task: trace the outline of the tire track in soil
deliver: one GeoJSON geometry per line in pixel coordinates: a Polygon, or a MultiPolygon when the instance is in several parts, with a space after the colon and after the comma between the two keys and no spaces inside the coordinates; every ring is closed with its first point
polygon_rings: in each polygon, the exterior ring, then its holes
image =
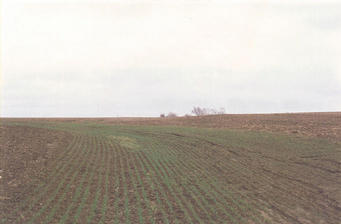
{"type": "MultiPolygon", "coordinates": [[[[300,197],[300,196],[301,195],[294,191],[290,191],[286,189],[302,189],[303,185],[302,187],[292,186],[291,187],[290,182],[285,181],[284,183],[282,182],[277,182],[280,180],[276,180],[276,182],[273,181],[275,180],[268,175],[262,174],[263,175],[255,174],[258,175],[258,182],[268,183],[268,186],[270,186],[274,189],[279,189],[274,191],[278,191],[283,192],[286,196],[290,195],[292,197],[291,201],[297,201],[298,198],[301,206],[305,206],[302,202],[306,201],[305,198],[300,197]]],[[[294,221],[299,222],[297,219],[290,215],[285,213],[286,212],[281,212],[281,214],[287,214],[283,217],[289,218],[291,222],[294,221]]],[[[285,201],[287,198],[280,199],[280,197],[276,197],[275,201],[272,201],[272,203],[275,203],[279,205],[282,203],[278,204],[279,201],[285,201]]],[[[244,170],[246,166],[244,164],[244,167],[240,167],[244,170]]],[[[273,196],[269,196],[266,198],[274,198],[273,196]]],[[[232,165],[231,169],[236,169],[232,165]]],[[[267,194],[271,192],[269,192],[264,192],[264,194],[267,194]]],[[[283,207],[283,211],[288,210],[283,207]]],[[[222,169],[222,173],[226,174],[222,169]]],[[[272,209],[273,205],[269,207],[272,209]]],[[[308,215],[305,217],[309,219],[308,215]]],[[[314,203],[313,201],[310,203],[314,203]]],[[[256,186],[253,187],[256,188],[256,186]]],[[[246,183],[248,182],[247,180],[246,183]]],[[[248,184],[251,185],[253,184],[248,184]]],[[[309,198],[311,197],[306,197],[309,198]]]]}
{"type": "MultiPolygon", "coordinates": [[[[198,151],[193,151],[195,145],[189,144],[188,143],[182,145],[174,143],[168,144],[171,145],[175,148],[169,148],[172,150],[168,150],[171,152],[175,150],[173,149],[177,149],[175,151],[180,154],[180,155],[184,153],[185,151],[191,153],[189,154],[191,155],[186,157],[196,158],[196,162],[200,164],[200,165],[198,169],[200,170],[201,169],[200,166],[202,166],[202,162],[207,162],[206,160],[202,161],[203,160],[199,157],[197,157],[198,151]],[[187,149],[185,150],[184,151],[184,146],[187,149]],[[189,152],[188,150],[189,148],[189,152]],[[187,147],[186,145],[187,144],[187,147]]],[[[177,157],[182,158],[182,156],[179,157],[178,155],[173,153],[173,156],[177,157]]],[[[193,170],[193,168],[188,168],[189,170],[193,170]]],[[[212,168],[209,164],[208,167],[212,168]]],[[[184,162],[181,160],[180,160],[180,161],[184,162]]]]}
{"type": "Polygon", "coordinates": [[[207,206],[207,202],[199,192],[199,195],[197,191],[196,194],[191,186],[192,183],[187,183],[183,184],[179,179],[182,175],[173,171],[173,169],[169,167],[169,164],[165,161],[160,161],[160,164],[161,168],[165,173],[168,177],[173,177],[174,180],[176,185],[181,186],[185,196],[189,198],[195,208],[196,204],[198,206],[200,210],[197,209],[196,211],[199,212],[199,216],[201,220],[202,220],[206,223],[216,223],[215,219],[214,221],[215,215],[212,215],[211,211],[207,211],[210,209],[205,206],[206,204],[207,206]],[[200,198],[199,199],[195,198],[195,195],[200,198]],[[186,194],[188,195],[190,196],[186,196],[186,194]]]}
{"type": "MultiPolygon", "coordinates": [[[[228,163],[229,164],[225,164],[225,170],[234,170],[236,171],[234,172],[239,174],[237,178],[240,180],[243,179],[244,184],[247,183],[247,185],[252,187],[252,186],[256,189],[258,188],[252,184],[254,183],[249,183],[250,181],[247,176],[243,176],[243,174],[240,170],[244,170],[244,167],[239,167],[239,170],[236,170],[237,168],[236,166],[232,166],[232,165],[228,163]]],[[[272,210],[274,207],[277,208],[273,203],[275,202],[270,203],[263,199],[262,200],[258,200],[261,198],[254,198],[255,201],[257,201],[257,203],[264,206],[265,205],[268,209],[272,210]]],[[[279,213],[283,219],[284,219],[291,222],[299,223],[299,221],[295,218],[294,217],[289,215],[282,211],[283,212],[279,213]]],[[[260,176],[257,178],[265,178],[261,181],[265,182],[269,182],[270,184],[272,183],[270,178],[263,175],[264,176],[260,176]]],[[[220,175],[223,177],[229,174],[227,173],[226,172],[225,174],[224,169],[219,168],[218,173],[220,172],[220,175]]],[[[238,181],[239,180],[233,179],[230,181],[238,183],[238,181]]],[[[268,215],[275,219],[277,219],[278,218],[270,215],[268,215]]],[[[257,205],[256,203],[256,207],[258,207],[257,205]]],[[[277,187],[276,185],[275,188],[277,187]]]]}
{"type": "Polygon", "coordinates": [[[160,164],[159,161],[160,158],[165,157],[162,154],[162,151],[160,151],[160,146],[159,148],[156,144],[156,149],[155,146],[155,141],[149,142],[149,143],[147,147],[153,148],[151,149],[155,150],[159,152],[157,153],[163,156],[160,156],[155,157],[152,155],[147,157],[152,158],[155,163],[156,167],[157,165],[157,170],[160,170],[161,174],[164,179],[164,181],[170,190],[172,194],[168,197],[171,198],[175,198],[175,202],[174,200],[172,200],[173,204],[173,207],[175,207],[177,212],[176,221],[177,221],[179,213],[183,219],[183,215],[189,219],[189,220],[193,219],[194,222],[202,222],[202,219],[198,217],[200,216],[200,212],[193,210],[197,210],[193,207],[195,207],[195,201],[193,204],[193,201],[186,203],[187,202],[186,197],[186,193],[181,183],[179,183],[179,186],[181,186],[181,190],[178,190],[178,184],[174,182],[174,176],[172,179],[165,171],[160,164]],[[192,216],[192,218],[189,217],[192,216]]]}
{"type": "MultiPolygon", "coordinates": [[[[216,198],[212,197],[209,198],[206,191],[204,192],[195,184],[193,184],[197,182],[196,180],[192,178],[191,182],[187,186],[192,189],[189,192],[194,191],[198,193],[192,193],[193,196],[198,195],[199,197],[200,198],[196,200],[199,200],[201,204],[202,209],[206,210],[205,212],[208,217],[209,212],[210,213],[210,217],[216,221],[217,215],[219,211],[219,217],[224,217],[224,220],[230,219],[230,223],[231,222],[235,219],[231,218],[231,216],[226,216],[224,212],[220,211],[227,209],[225,208],[221,208],[220,206],[220,210],[216,208],[212,208],[211,204],[209,204],[209,202],[216,198]]],[[[173,161],[175,162],[169,161],[170,165],[164,158],[164,163],[168,164],[163,168],[166,169],[169,167],[169,172],[172,172],[176,174],[173,176],[178,176],[187,180],[188,176],[184,176],[185,172],[184,169],[186,166],[185,167],[181,160],[177,161],[173,161]],[[180,169],[177,167],[181,167],[182,172],[179,172],[180,169]]],[[[171,150],[167,150],[166,154],[167,152],[171,157],[175,158],[178,156],[171,150]]],[[[196,172],[200,171],[200,173],[202,173],[202,169],[195,169],[191,168],[187,170],[189,170],[192,172],[196,172]]]]}
{"type": "MultiPolygon", "coordinates": [[[[193,155],[196,159],[198,164],[195,164],[198,166],[199,163],[200,165],[203,161],[207,166],[208,167],[212,168],[210,169],[214,168],[213,169],[217,168],[219,172],[223,169],[216,166],[215,166],[211,167],[213,166],[209,163],[208,163],[207,159],[204,159],[200,157],[197,157],[197,156],[199,153],[199,151],[192,151],[191,154],[192,152],[192,157],[193,155]]],[[[233,171],[237,169],[237,168],[232,166],[231,169],[233,168],[234,170],[231,171],[235,172],[233,171]]],[[[176,147],[178,147],[177,145],[176,147]]]]}
{"type": "MultiPolygon", "coordinates": [[[[228,197],[226,197],[226,193],[230,191],[228,190],[229,191],[224,190],[223,192],[217,190],[216,186],[213,181],[209,181],[209,184],[208,182],[200,181],[203,183],[201,184],[193,186],[199,191],[203,191],[211,195],[211,196],[215,201],[219,203],[215,205],[221,206],[220,205],[225,207],[225,211],[227,208],[226,214],[225,214],[230,221],[236,223],[237,221],[236,222],[235,215],[238,220],[240,220],[238,222],[246,222],[243,217],[238,214],[245,214],[245,208],[241,206],[240,200],[239,202],[235,201],[232,196],[230,192],[228,197]],[[237,209],[240,211],[235,211],[235,209],[237,209]],[[206,187],[204,186],[209,185],[206,187]],[[220,200],[223,199],[225,200],[220,200]]],[[[182,161],[179,161],[180,165],[180,166],[185,167],[187,166],[189,170],[199,170],[202,176],[205,172],[206,171],[202,169],[202,166],[195,166],[192,164],[186,164],[182,161]]],[[[204,178],[211,179],[209,174],[204,176],[206,177],[204,178]]],[[[194,179],[191,181],[195,181],[194,179]]]]}
{"type": "MultiPolygon", "coordinates": [[[[229,219],[226,215],[225,217],[224,209],[220,209],[214,208],[213,207],[210,202],[213,201],[213,197],[209,197],[207,192],[205,192],[198,188],[198,187],[195,182],[194,184],[193,181],[191,184],[195,186],[193,187],[192,185],[192,190],[196,192],[195,194],[200,195],[202,198],[201,202],[203,203],[205,207],[209,209],[208,213],[210,214],[212,221],[212,222],[217,223],[217,222],[220,223],[218,217],[224,217],[223,220],[225,220],[225,221],[229,219]]],[[[178,177],[183,176],[183,172],[182,174],[175,165],[169,161],[165,161],[163,162],[167,165],[164,167],[170,167],[170,172],[172,172],[174,176],[175,175],[180,176],[178,177]],[[176,167],[172,169],[171,167],[176,167]]]]}
{"type": "MultiPolygon", "coordinates": [[[[136,153],[134,152],[128,152],[129,159],[130,163],[130,169],[135,171],[133,175],[135,179],[136,183],[142,183],[141,177],[139,176],[139,172],[137,172],[136,164],[137,162],[136,157],[136,153]]],[[[139,199],[144,198],[143,202],[144,206],[144,209],[139,216],[139,217],[141,216],[143,220],[143,217],[147,217],[148,215],[146,199],[147,197],[146,192],[145,194],[143,186],[142,184],[142,189],[139,189],[139,199]],[[146,214],[144,215],[146,216],[142,216],[142,213],[146,214]],[[146,196],[143,196],[144,195],[146,196]]],[[[174,223],[174,222],[177,223],[176,220],[172,220],[171,214],[169,214],[168,219],[169,222],[174,223]]],[[[149,204],[149,212],[152,213],[152,211],[150,207],[150,202],[149,204]]],[[[165,216],[167,213],[164,211],[163,211],[165,216]]],[[[171,209],[170,213],[174,213],[171,209]]],[[[170,208],[170,206],[172,205],[168,204],[170,208]]],[[[145,185],[148,186],[148,185],[149,184],[145,185]]],[[[163,196],[162,193],[161,196],[163,196]]],[[[125,149],[128,150],[130,149],[125,149]]],[[[140,204],[139,206],[141,206],[140,204]]],[[[167,220],[166,221],[167,223],[167,220]]]]}
{"type": "Polygon", "coordinates": [[[294,199],[297,199],[302,202],[307,202],[304,204],[302,203],[301,206],[306,206],[310,210],[314,210],[320,213],[324,213],[330,217],[335,217],[335,211],[341,212],[341,208],[335,203],[335,201],[329,198],[322,194],[319,189],[311,188],[304,182],[302,183],[299,179],[292,178],[283,174],[279,174],[270,170],[263,169],[263,172],[268,174],[269,177],[277,178],[277,181],[272,185],[275,189],[278,184],[285,185],[284,183],[286,183],[288,189],[292,190],[285,190],[286,194],[290,194],[294,199]],[[292,189],[299,189],[305,192],[303,196],[301,191],[301,193],[292,189]],[[312,190],[307,190],[309,188],[312,190]]]}
{"type": "MultiPolygon", "coordinates": [[[[197,156],[198,152],[193,151],[193,147],[194,146],[190,147],[189,146],[190,150],[186,150],[188,149],[188,146],[185,151],[184,148],[174,143],[173,144],[169,144],[169,145],[173,145],[177,152],[181,154],[182,154],[185,152],[190,153],[189,157],[193,158],[192,159],[196,158],[193,162],[199,163],[199,164],[201,165],[197,165],[194,167],[189,167],[188,170],[201,170],[201,172],[205,171],[210,168],[204,169],[203,169],[202,165],[207,161],[201,161],[199,162],[199,158],[197,156]]],[[[229,198],[225,203],[227,202],[230,204],[226,204],[224,205],[228,208],[231,207],[231,202],[232,200],[233,204],[240,209],[241,209],[240,205],[240,201],[236,203],[235,204],[234,199],[229,198]]],[[[182,159],[179,159],[179,161],[182,161],[182,167],[185,167],[189,165],[187,163],[183,163],[182,159]]],[[[211,185],[210,189],[214,189],[217,187],[210,184],[211,185]]],[[[208,178],[209,178],[213,175],[209,175],[205,177],[208,178]]],[[[173,156],[178,157],[180,157],[175,154],[173,154],[173,156]]],[[[219,194],[220,194],[224,193],[225,189],[223,192],[219,192],[219,194]]],[[[174,149],[173,150],[169,150],[168,152],[172,152],[174,149]]],[[[257,222],[256,223],[260,221],[253,220],[257,222]]],[[[245,213],[245,211],[242,213],[241,214],[245,213]]],[[[228,216],[231,218],[231,215],[228,216]]],[[[230,209],[230,213],[232,212],[230,209]]],[[[219,199],[219,197],[216,198],[219,199]]]]}
{"type": "MultiPolygon", "coordinates": [[[[155,181],[157,185],[158,189],[161,193],[161,202],[163,205],[167,205],[165,206],[166,212],[164,209],[163,212],[165,212],[164,217],[168,216],[167,217],[166,222],[175,223],[179,223],[178,217],[177,216],[181,210],[180,208],[179,210],[179,205],[173,199],[178,200],[175,196],[174,192],[170,187],[169,181],[166,179],[163,173],[158,171],[152,167],[153,176],[156,174],[160,179],[156,178],[155,181]]],[[[143,151],[139,153],[142,155],[143,151]]]]}
{"type": "MultiPolygon", "coordinates": [[[[181,209],[185,212],[185,216],[187,216],[190,220],[191,221],[187,220],[191,223],[199,223],[201,222],[197,215],[193,210],[193,209],[190,204],[186,202],[177,188],[171,186],[168,182],[164,183],[165,178],[162,173],[159,172],[160,167],[158,167],[155,161],[152,157],[153,156],[147,157],[144,152],[140,152],[139,154],[140,158],[144,160],[151,168],[154,174],[157,174],[157,182],[162,184],[164,191],[169,192],[170,192],[171,197],[171,198],[170,198],[166,199],[166,201],[170,200],[173,198],[176,200],[183,209],[181,209]]],[[[171,214],[169,213],[167,212],[167,214],[171,214]]],[[[161,192],[163,192],[162,189],[161,192]]]]}
{"type": "MultiPolygon", "coordinates": [[[[308,168],[304,167],[298,167],[297,164],[293,164],[291,160],[290,161],[278,160],[278,159],[260,154],[256,156],[264,156],[261,158],[271,159],[272,163],[276,163],[279,166],[286,166],[279,173],[275,172],[268,169],[263,168],[261,169],[263,176],[267,177],[269,182],[276,189],[276,185],[281,186],[285,186],[284,190],[288,188],[295,189],[300,189],[301,192],[291,191],[289,193],[294,199],[298,199],[302,202],[306,201],[310,199],[311,200],[307,202],[308,206],[309,204],[320,205],[317,207],[322,207],[322,212],[327,211],[329,206],[336,209],[336,207],[331,206],[334,202],[324,195],[319,193],[321,191],[312,184],[306,182],[299,179],[288,176],[291,172],[296,174],[298,173],[293,171],[297,170],[302,171],[308,168]],[[304,193],[308,195],[302,197],[302,192],[304,188],[304,193]],[[320,204],[320,202],[330,205],[326,207],[327,206],[320,204]],[[321,197],[320,199],[315,198],[316,196],[321,197]],[[290,165],[287,163],[290,162],[290,165]],[[296,186],[299,185],[299,187],[296,186]]],[[[319,175],[318,172],[314,172],[315,177],[319,175]]],[[[247,164],[242,164],[246,167],[247,167],[247,164]]],[[[330,216],[335,212],[331,212],[330,216]]],[[[278,189],[282,189],[279,186],[278,189]]]]}
{"type": "MultiPolygon", "coordinates": [[[[153,156],[150,156],[151,160],[150,160],[154,167],[157,172],[159,172],[162,177],[163,180],[159,181],[164,182],[164,186],[169,190],[171,194],[170,198],[174,197],[177,202],[177,203],[181,205],[183,211],[185,211],[185,215],[188,215],[189,219],[196,223],[196,222],[200,222],[201,224],[201,219],[199,218],[197,213],[195,212],[192,204],[185,199],[185,197],[184,192],[181,192],[178,188],[178,186],[174,186],[167,178],[161,169],[160,166],[157,161],[153,156]]],[[[149,161],[148,156],[147,158],[144,154],[146,160],[149,161]]]]}
{"type": "MultiPolygon", "coordinates": [[[[240,206],[241,203],[245,206],[245,202],[243,202],[245,197],[245,196],[239,193],[232,193],[234,194],[229,193],[226,199],[226,194],[223,193],[225,193],[230,191],[231,190],[222,189],[218,190],[216,185],[214,185],[210,184],[211,188],[215,190],[217,194],[225,195],[224,197],[227,203],[236,200],[237,200],[237,203],[233,203],[241,210],[240,214],[244,214],[248,211],[245,211],[245,207],[240,206]],[[237,196],[241,198],[240,199],[236,198],[238,199],[233,198],[234,195],[239,195],[237,196]]],[[[214,167],[213,167],[207,162],[198,157],[196,163],[193,163],[194,167],[200,168],[204,164],[208,167],[207,169],[211,168],[215,169],[217,167],[215,174],[218,174],[223,178],[228,175],[230,179],[231,177],[230,173],[223,175],[222,176],[223,168],[220,168],[216,163],[214,167]]],[[[241,170],[237,171],[237,167],[229,164],[229,165],[224,166],[225,170],[229,170],[232,173],[238,173],[239,183],[241,179],[245,179],[240,171],[241,170]]],[[[254,202],[253,204],[251,200],[248,200],[253,207],[262,211],[261,205],[258,201],[256,204],[254,202]]],[[[264,222],[268,222],[269,221],[263,219],[262,221],[255,221],[260,223],[264,222]]],[[[249,182],[249,180],[245,180],[247,181],[244,181],[244,184],[249,182]]],[[[257,216],[253,216],[251,217],[257,218],[257,216]]],[[[234,183],[234,180],[229,181],[234,183]]],[[[238,180],[236,180],[235,183],[238,183],[238,180]]],[[[270,207],[270,204],[266,206],[270,207]]],[[[246,206],[247,209],[250,206],[246,206]]],[[[212,182],[216,182],[218,181],[214,181],[212,182]]],[[[254,215],[256,215],[253,211],[254,215]]],[[[210,176],[210,174],[207,175],[210,176]]],[[[235,189],[234,192],[236,192],[235,189]]]]}
{"type": "Polygon", "coordinates": [[[165,202],[161,201],[160,197],[159,197],[162,191],[160,193],[160,187],[157,181],[156,175],[152,169],[142,158],[137,151],[136,155],[141,168],[142,168],[147,185],[145,186],[150,186],[150,187],[147,191],[147,197],[150,202],[151,207],[152,211],[152,222],[155,223],[169,223],[169,221],[166,213],[165,202]]]}
{"type": "MultiPolygon", "coordinates": [[[[273,203],[282,204],[284,203],[281,203],[289,200],[288,204],[296,200],[296,206],[307,207],[307,210],[312,211],[317,211],[312,214],[300,214],[300,219],[302,216],[315,223],[315,220],[323,216],[322,214],[328,213],[328,221],[332,216],[335,221],[339,219],[335,216],[341,208],[339,206],[335,206],[335,201],[332,200],[326,195],[321,194],[319,190],[314,185],[293,177],[288,176],[289,174],[293,174],[297,175],[298,171],[302,171],[300,175],[314,172],[314,177],[321,175],[320,176],[322,180],[325,179],[325,175],[319,174],[321,172],[317,170],[309,170],[305,167],[301,167],[293,163],[297,160],[287,160],[279,159],[257,152],[257,156],[262,156],[261,159],[271,159],[272,163],[276,163],[279,166],[286,166],[277,173],[272,171],[267,174],[267,170],[261,169],[262,176],[274,190],[271,192],[284,192],[285,195],[290,197],[281,198],[277,196],[272,196],[270,195],[266,198],[274,198],[278,199],[273,203]],[[286,189],[292,189],[289,191],[286,189]]],[[[242,155],[250,161],[256,159],[246,155],[242,155]]],[[[243,166],[250,169],[247,160],[245,160],[243,166]]],[[[285,205],[282,210],[291,213],[285,205]]],[[[256,153],[253,151],[245,149],[247,153],[251,152],[256,153]]],[[[298,214],[292,213],[292,217],[298,214]]],[[[305,179],[309,178],[306,174],[305,179]]],[[[260,170],[259,167],[254,170],[260,170]]],[[[286,214],[283,211],[282,214],[286,214]]]]}
{"type": "MultiPolygon", "coordinates": [[[[169,168],[164,165],[160,162],[160,158],[156,160],[158,167],[159,165],[160,170],[164,175],[166,179],[174,180],[175,181],[171,181],[173,186],[176,188],[176,187],[180,187],[183,196],[188,199],[185,201],[190,201],[192,205],[193,209],[198,214],[198,218],[204,222],[206,223],[208,222],[212,223],[212,219],[210,215],[209,215],[207,211],[193,194],[190,190],[189,192],[186,182],[185,184],[180,180],[178,179],[176,175],[171,176],[168,171],[169,171],[169,168]]],[[[159,145],[154,143],[150,146],[155,148],[153,149],[160,149],[159,145]]],[[[165,156],[161,157],[164,158],[164,157],[165,156]]]]}
{"type": "MultiPolygon", "coordinates": [[[[210,202],[216,206],[215,210],[220,213],[220,217],[225,217],[224,221],[225,220],[229,220],[230,223],[245,223],[246,221],[244,220],[238,215],[239,213],[231,209],[232,207],[231,202],[231,198],[226,198],[225,193],[227,192],[218,192],[217,190],[212,183],[213,182],[207,183],[209,182],[202,182],[199,184],[196,182],[192,180],[193,188],[194,188],[203,195],[209,195],[207,201],[210,202]],[[235,216],[237,216],[238,222],[235,217],[235,216]]],[[[172,163],[170,162],[171,166],[172,166],[172,163]]],[[[185,164],[180,164],[183,165],[185,164]]]]}

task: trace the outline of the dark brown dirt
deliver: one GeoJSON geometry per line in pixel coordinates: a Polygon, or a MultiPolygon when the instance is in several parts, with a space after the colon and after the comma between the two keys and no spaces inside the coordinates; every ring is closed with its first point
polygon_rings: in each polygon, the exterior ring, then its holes
{"type": "Polygon", "coordinates": [[[11,212],[17,208],[22,203],[23,199],[27,198],[36,187],[46,178],[49,169],[59,155],[63,153],[68,144],[72,141],[72,135],[65,132],[55,131],[50,131],[45,129],[14,126],[0,126],[0,178],[0,217],[4,217],[4,214],[11,212]]]}

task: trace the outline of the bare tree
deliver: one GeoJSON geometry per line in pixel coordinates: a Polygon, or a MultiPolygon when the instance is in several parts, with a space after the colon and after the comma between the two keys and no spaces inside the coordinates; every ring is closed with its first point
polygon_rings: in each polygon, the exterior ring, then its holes
{"type": "Polygon", "coordinates": [[[159,115],[161,116],[159,117],[164,118],[165,116],[165,114],[163,113],[159,115]]]}
{"type": "Polygon", "coordinates": [[[204,108],[197,107],[193,107],[192,112],[194,115],[198,116],[202,116],[207,114],[207,110],[204,108]]]}
{"type": "Polygon", "coordinates": [[[199,116],[208,115],[213,114],[211,115],[218,114],[225,114],[225,108],[222,107],[218,110],[217,110],[213,108],[205,108],[197,107],[193,107],[192,112],[194,115],[199,116]]]}

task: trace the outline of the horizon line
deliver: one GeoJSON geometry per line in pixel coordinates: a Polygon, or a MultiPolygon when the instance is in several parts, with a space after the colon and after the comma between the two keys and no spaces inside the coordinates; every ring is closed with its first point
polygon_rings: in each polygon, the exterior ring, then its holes
{"type": "MultiPolygon", "coordinates": [[[[77,117],[73,116],[43,116],[45,117],[39,116],[26,116],[28,117],[22,116],[14,116],[12,117],[8,116],[2,117],[4,116],[0,116],[0,119],[50,119],[48,118],[57,119],[73,119],[77,118],[90,119],[96,119],[100,118],[104,119],[123,118],[162,118],[158,116],[81,116],[77,117]]],[[[266,115],[287,114],[307,114],[328,113],[341,113],[341,111],[322,111],[306,112],[302,111],[300,112],[270,112],[266,113],[262,112],[258,113],[235,113],[215,114],[210,114],[198,116],[196,115],[190,115],[190,117],[198,117],[211,116],[242,115],[266,115]]],[[[186,117],[186,113],[185,115],[177,115],[177,117],[171,117],[174,118],[186,117]]],[[[163,117],[166,118],[168,117],[163,117]]]]}

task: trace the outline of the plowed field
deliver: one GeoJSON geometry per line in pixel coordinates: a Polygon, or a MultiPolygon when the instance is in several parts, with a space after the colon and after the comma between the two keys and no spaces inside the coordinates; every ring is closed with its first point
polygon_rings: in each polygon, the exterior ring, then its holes
{"type": "Polygon", "coordinates": [[[299,135],[261,130],[192,127],[181,125],[175,126],[138,124],[113,124],[81,119],[69,122],[54,120],[10,120],[2,119],[0,130],[1,161],[0,182],[0,223],[171,223],[303,223],[341,223],[341,143],[338,138],[320,137],[313,135],[299,135]]]}

